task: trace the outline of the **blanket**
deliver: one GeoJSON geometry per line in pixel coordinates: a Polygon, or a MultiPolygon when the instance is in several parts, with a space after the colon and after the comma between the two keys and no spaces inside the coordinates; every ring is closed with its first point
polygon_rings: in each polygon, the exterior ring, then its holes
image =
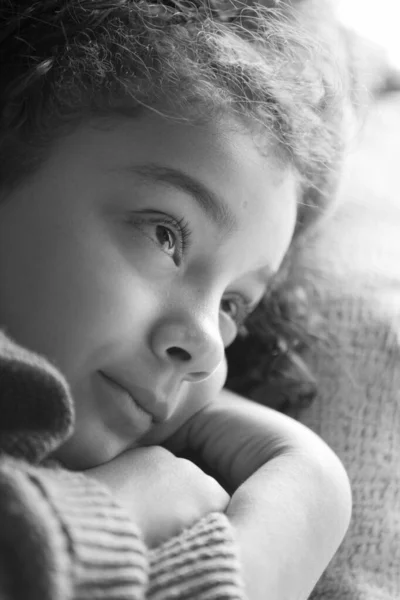
{"type": "Polygon", "coordinates": [[[321,436],[338,454],[348,471],[353,491],[353,516],[349,531],[341,547],[311,596],[312,600],[398,600],[400,596],[400,195],[400,94],[394,94],[381,99],[372,109],[363,128],[354,133],[350,150],[347,155],[337,211],[298,250],[292,265],[292,276],[305,285],[320,309],[324,325],[323,334],[310,350],[307,360],[318,382],[318,396],[309,407],[298,410],[295,416],[321,436]]]}

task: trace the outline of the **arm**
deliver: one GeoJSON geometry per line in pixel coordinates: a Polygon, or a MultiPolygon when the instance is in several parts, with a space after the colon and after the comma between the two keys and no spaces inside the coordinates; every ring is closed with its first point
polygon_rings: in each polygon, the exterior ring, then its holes
{"type": "Polygon", "coordinates": [[[274,600],[306,599],[342,541],[349,524],[351,509],[351,493],[347,476],[338,458],[321,439],[299,423],[281,414],[243,399],[224,389],[218,400],[197,412],[167,443],[175,452],[186,446],[200,453],[203,460],[223,478],[234,491],[226,513],[235,530],[241,551],[241,558],[248,595],[251,600],[265,599],[274,600]]]}
{"type": "Polygon", "coordinates": [[[129,517],[128,511],[114,501],[107,487],[82,474],[31,466],[15,459],[3,458],[0,462],[0,596],[2,600],[69,600],[76,598],[101,598],[105,593],[109,600],[120,598],[155,600],[167,600],[179,597],[195,600],[206,600],[212,597],[223,597],[227,600],[245,600],[240,565],[232,527],[224,514],[210,513],[169,541],[152,550],[145,546],[140,530],[129,517]]]}

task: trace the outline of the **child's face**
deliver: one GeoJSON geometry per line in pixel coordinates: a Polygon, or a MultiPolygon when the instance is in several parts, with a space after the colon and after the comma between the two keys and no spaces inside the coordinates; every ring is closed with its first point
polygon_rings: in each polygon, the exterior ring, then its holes
{"type": "Polygon", "coordinates": [[[125,449],[140,443],[143,435],[163,426],[154,422],[195,412],[221,384],[224,372],[224,348],[236,336],[235,313],[241,318],[245,303],[256,304],[263,294],[268,278],[278,267],[289,244],[296,219],[295,176],[258,152],[250,136],[220,124],[194,127],[150,116],[141,119],[121,121],[108,129],[82,128],[58,143],[51,156],[32,181],[13,192],[12,197],[0,205],[0,325],[20,343],[48,357],[67,377],[76,403],[77,421],[74,435],[59,454],[68,465],[81,469],[110,459],[125,449]],[[146,413],[140,413],[132,400],[119,386],[125,387],[144,408],[156,414],[154,421],[146,413]]]}

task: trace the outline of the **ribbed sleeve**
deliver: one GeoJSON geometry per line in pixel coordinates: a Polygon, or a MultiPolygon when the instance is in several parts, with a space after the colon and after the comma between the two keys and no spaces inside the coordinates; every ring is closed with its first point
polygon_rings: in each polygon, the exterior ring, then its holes
{"type": "Polygon", "coordinates": [[[43,498],[41,493],[17,462],[12,460],[2,459],[0,463],[0,596],[2,600],[64,600],[71,597],[71,584],[69,556],[65,537],[60,523],[43,498]]]}
{"type": "Polygon", "coordinates": [[[110,600],[143,599],[147,583],[147,551],[135,526],[101,485],[84,475],[31,466],[15,460],[3,460],[0,469],[0,557],[1,569],[8,573],[10,596],[13,600],[63,600],[69,598],[76,600],[104,598],[110,600]]]}
{"type": "Polygon", "coordinates": [[[2,600],[92,600],[97,599],[118,600],[245,600],[245,595],[237,547],[231,526],[225,515],[217,513],[210,514],[190,528],[157,548],[150,551],[144,545],[136,526],[130,522],[123,509],[114,503],[108,491],[95,481],[81,474],[32,466],[14,459],[3,459],[0,465],[0,581],[2,572],[7,573],[6,585],[7,591],[1,596],[2,600]]]}
{"type": "Polygon", "coordinates": [[[149,600],[244,600],[245,596],[237,551],[237,545],[233,537],[233,532],[228,520],[225,515],[218,513],[213,513],[200,521],[194,526],[150,553],[150,578],[148,594],[149,600]]]}
{"type": "Polygon", "coordinates": [[[36,469],[29,472],[30,479],[40,488],[62,527],[66,538],[71,561],[71,576],[75,584],[74,599],[79,600],[98,598],[107,598],[107,600],[120,600],[142,598],[147,584],[147,551],[141,539],[139,530],[128,518],[124,511],[112,499],[111,495],[106,488],[82,474],[42,469],[36,469]]]}

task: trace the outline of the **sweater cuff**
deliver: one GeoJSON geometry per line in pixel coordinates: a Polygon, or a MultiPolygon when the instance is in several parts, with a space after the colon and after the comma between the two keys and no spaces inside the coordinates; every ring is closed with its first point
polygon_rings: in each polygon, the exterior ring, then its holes
{"type": "Polygon", "coordinates": [[[69,553],[71,558],[71,577],[75,585],[73,597],[86,598],[106,598],[110,600],[125,598],[138,599],[143,597],[143,592],[147,585],[148,575],[148,561],[147,550],[137,528],[122,508],[114,500],[106,487],[81,473],[70,472],[61,469],[53,470],[43,468],[30,471],[30,476],[43,493],[59,520],[68,540],[69,553]]]}
{"type": "Polygon", "coordinates": [[[148,600],[194,600],[245,600],[246,597],[238,554],[238,548],[234,538],[233,529],[227,517],[221,513],[212,513],[184,532],[151,551],[150,552],[150,582],[148,592],[148,600]]]}
{"type": "Polygon", "coordinates": [[[5,523],[7,531],[0,531],[0,553],[7,548],[13,560],[13,585],[21,583],[21,593],[10,596],[23,600],[28,597],[34,600],[57,600],[67,598],[107,598],[107,600],[142,599],[148,576],[148,560],[147,551],[136,527],[125,512],[113,499],[107,488],[84,474],[35,466],[10,458],[0,466],[0,492],[3,496],[0,500],[1,529],[5,523]],[[3,494],[4,489],[8,491],[6,499],[3,494]]]}
{"type": "Polygon", "coordinates": [[[11,459],[0,459],[0,595],[1,599],[24,600],[63,600],[71,597],[70,568],[66,540],[59,522],[43,497],[42,493],[30,480],[19,461],[11,459]]]}

